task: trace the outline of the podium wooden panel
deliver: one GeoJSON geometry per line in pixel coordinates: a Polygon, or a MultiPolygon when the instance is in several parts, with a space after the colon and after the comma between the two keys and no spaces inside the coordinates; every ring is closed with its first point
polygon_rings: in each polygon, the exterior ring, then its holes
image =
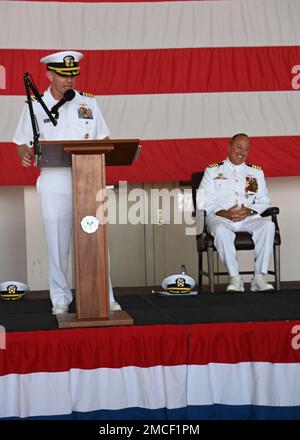
{"type": "Polygon", "coordinates": [[[68,160],[68,153],[72,158],[73,211],[74,228],[76,287],[76,314],[60,314],[56,316],[60,328],[88,327],[122,325],[133,325],[133,319],[124,311],[109,312],[109,281],[107,224],[104,219],[104,205],[101,201],[100,192],[105,190],[105,156],[114,152],[114,162],[119,164],[123,163],[127,165],[131,163],[135,156],[138,144],[138,140],[126,141],[102,140],[104,141],[40,141],[42,154],[39,166],[51,166],[55,163],[65,167],[68,160]],[[85,232],[81,225],[82,220],[88,216],[96,217],[99,222],[99,227],[95,232],[89,233],[85,232]],[[118,152],[113,149],[123,151],[118,160],[118,152]]]}

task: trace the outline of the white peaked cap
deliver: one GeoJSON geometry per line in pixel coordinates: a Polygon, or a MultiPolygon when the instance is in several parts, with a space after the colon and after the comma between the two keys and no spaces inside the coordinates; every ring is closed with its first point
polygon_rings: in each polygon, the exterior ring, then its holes
{"type": "Polygon", "coordinates": [[[17,300],[22,298],[28,290],[29,290],[27,285],[21,282],[17,281],[3,281],[5,282],[0,282],[0,298],[3,300],[17,300]]]}
{"type": "Polygon", "coordinates": [[[40,62],[45,63],[43,64],[56,63],[64,63],[64,58],[69,56],[73,57],[75,62],[79,62],[84,56],[81,52],[73,51],[60,51],[62,52],[57,52],[46,56],[42,58],[41,58],[40,62]]]}
{"type": "Polygon", "coordinates": [[[78,62],[83,58],[83,54],[79,52],[75,51],[60,51],[62,52],[57,52],[46,56],[40,59],[41,62],[47,65],[47,70],[51,71],[61,76],[66,77],[78,76],[80,72],[80,68],[78,62]]]}
{"type": "Polygon", "coordinates": [[[185,283],[185,285],[189,285],[192,290],[195,286],[195,280],[191,277],[185,274],[180,273],[182,274],[177,274],[169,276],[164,279],[162,283],[162,287],[165,289],[167,289],[171,286],[175,284],[178,279],[183,279],[185,283]]]}
{"type": "Polygon", "coordinates": [[[3,281],[5,282],[0,282],[0,291],[6,291],[8,287],[12,285],[16,287],[18,291],[26,291],[28,290],[28,286],[25,284],[21,282],[15,281],[3,281]]]}

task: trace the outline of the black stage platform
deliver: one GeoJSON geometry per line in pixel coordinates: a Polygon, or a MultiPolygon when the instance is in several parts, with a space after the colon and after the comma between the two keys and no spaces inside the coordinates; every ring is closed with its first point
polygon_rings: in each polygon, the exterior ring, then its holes
{"type": "MultiPolygon", "coordinates": [[[[152,287],[114,288],[115,297],[134,320],[134,325],[171,324],[186,324],[224,322],[243,322],[300,320],[300,282],[293,283],[282,283],[282,290],[278,292],[264,293],[260,292],[250,293],[248,289],[245,293],[224,293],[224,286],[219,287],[220,291],[213,294],[202,292],[192,297],[159,297],[152,293],[152,287]]],[[[53,330],[58,328],[56,319],[51,313],[51,304],[48,292],[30,292],[20,301],[0,301],[0,325],[4,326],[7,331],[53,330]]],[[[75,302],[70,306],[70,312],[75,312],[75,302]]]]}

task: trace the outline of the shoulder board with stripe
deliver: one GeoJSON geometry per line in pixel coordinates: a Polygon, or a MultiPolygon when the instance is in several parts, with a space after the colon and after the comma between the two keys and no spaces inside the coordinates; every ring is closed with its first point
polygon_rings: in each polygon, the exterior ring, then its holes
{"type": "MultiPolygon", "coordinates": [[[[31,98],[31,101],[35,101],[38,99],[34,96],[29,97],[31,98]]],[[[43,94],[39,95],[42,97],[45,95],[43,94]]],[[[28,103],[28,100],[24,101],[27,103],[28,103]]]]}
{"type": "Polygon", "coordinates": [[[245,164],[250,167],[256,169],[261,170],[263,169],[259,166],[254,164],[249,163],[245,164]]]}
{"type": "Polygon", "coordinates": [[[225,162],[221,161],[223,162],[218,162],[212,163],[208,165],[208,168],[212,168],[217,167],[223,164],[225,162]]]}
{"type": "Polygon", "coordinates": [[[95,96],[93,94],[84,92],[79,92],[80,95],[87,97],[93,98],[95,96]]]}

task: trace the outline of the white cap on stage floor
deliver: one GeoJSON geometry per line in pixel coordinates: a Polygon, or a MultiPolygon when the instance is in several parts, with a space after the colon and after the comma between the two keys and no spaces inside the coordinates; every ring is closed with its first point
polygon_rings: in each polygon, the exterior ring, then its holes
{"type": "Polygon", "coordinates": [[[191,292],[191,291],[195,286],[195,280],[191,277],[185,274],[181,273],[181,274],[170,275],[163,280],[162,285],[163,289],[171,293],[177,294],[180,293],[182,294],[191,292]]]}
{"type": "Polygon", "coordinates": [[[29,290],[27,285],[21,282],[15,281],[3,281],[1,282],[0,283],[0,298],[4,300],[17,300],[22,298],[28,290],[29,290]]]}

